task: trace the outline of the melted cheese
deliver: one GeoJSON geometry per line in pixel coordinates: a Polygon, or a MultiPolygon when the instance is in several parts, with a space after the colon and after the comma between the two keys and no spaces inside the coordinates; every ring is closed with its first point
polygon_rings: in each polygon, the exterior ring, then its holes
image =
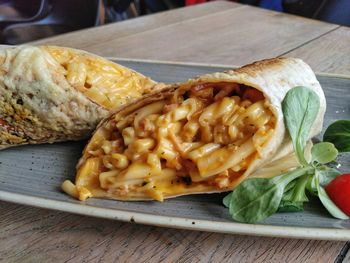
{"type": "Polygon", "coordinates": [[[69,84],[85,94],[89,98],[93,101],[103,106],[108,109],[115,109],[129,102],[130,100],[139,98],[143,95],[149,93],[155,89],[155,82],[149,78],[129,69],[97,56],[92,55],[84,52],[77,52],[73,49],[49,46],[41,47],[48,52],[50,56],[47,59],[51,65],[64,74],[69,84]]]}
{"type": "MultiPolygon", "coordinates": [[[[112,117],[105,125],[98,129],[84,152],[83,161],[79,166],[76,183],[78,188],[84,186],[84,192],[79,197],[82,201],[88,196],[107,197],[125,200],[152,199],[160,201],[167,197],[192,193],[206,192],[215,190],[222,191],[230,189],[236,185],[239,178],[249,166],[252,161],[259,157],[259,151],[272,136],[275,123],[275,117],[269,109],[268,103],[260,93],[258,101],[243,99],[236,95],[215,96],[217,87],[213,83],[205,88],[214,90],[210,92],[196,91],[196,86],[189,91],[179,89],[168,99],[151,103],[134,111],[126,118],[112,117]],[[91,158],[100,165],[91,165],[91,158]]],[[[246,88],[247,92],[252,88],[246,88]]]]}

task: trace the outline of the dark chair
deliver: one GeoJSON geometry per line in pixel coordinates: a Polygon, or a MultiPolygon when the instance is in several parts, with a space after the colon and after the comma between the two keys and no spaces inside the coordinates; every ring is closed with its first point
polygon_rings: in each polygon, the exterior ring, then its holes
{"type": "Polygon", "coordinates": [[[245,0],[239,0],[241,3],[259,6],[269,6],[265,3],[271,3],[270,6],[278,6],[278,2],[281,9],[271,8],[279,11],[282,9],[284,12],[297,15],[316,19],[341,25],[350,26],[350,0],[285,0],[245,0]],[[275,5],[272,4],[275,3],[275,5]]]}
{"type": "Polygon", "coordinates": [[[327,1],[321,8],[314,18],[329,22],[347,26],[350,26],[350,1],[348,0],[337,0],[335,1],[327,1]]]}
{"type": "MultiPolygon", "coordinates": [[[[168,10],[174,8],[182,6],[184,6],[184,0],[129,0],[110,0],[109,2],[108,0],[109,6],[111,6],[116,13],[121,14],[122,14],[128,11],[128,8],[132,5],[136,6],[135,7],[136,11],[134,15],[136,16],[149,14],[150,13],[154,13],[168,10]]],[[[128,16],[124,17],[128,18],[128,16]]]]}
{"type": "Polygon", "coordinates": [[[303,16],[313,18],[324,21],[338,24],[348,26],[350,26],[350,0],[311,0],[307,1],[301,0],[283,0],[283,7],[285,11],[289,13],[303,16]]]}
{"type": "Polygon", "coordinates": [[[0,0],[0,22],[4,23],[5,22],[11,23],[16,22],[26,21],[30,21],[45,15],[49,12],[48,8],[47,1],[41,0],[0,0]]]}
{"type": "Polygon", "coordinates": [[[26,42],[67,32],[98,25],[100,17],[101,0],[41,0],[41,4],[36,16],[18,21],[6,20],[0,22],[0,28],[2,23],[4,25],[1,36],[1,42],[5,44],[20,44],[26,42]]]}

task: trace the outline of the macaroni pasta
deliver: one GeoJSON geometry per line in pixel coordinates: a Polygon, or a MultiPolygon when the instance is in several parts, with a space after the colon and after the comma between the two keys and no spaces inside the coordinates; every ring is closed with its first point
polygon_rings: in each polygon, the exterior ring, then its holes
{"type": "Polygon", "coordinates": [[[90,99],[98,104],[103,106],[108,109],[115,109],[127,103],[132,99],[139,98],[143,95],[149,93],[155,88],[152,80],[136,72],[102,58],[86,53],[76,51],[72,49],[52,46],[46,46],[42,48],[47,51],[51,56],[51,65],[57,68],[57,64],[60,64],[61,71],[65,76],[70,85],[82,92],[90,99]]]}
{"type": "MultiPolygon", "coordinates": [[[[264,145],[272,136],[275,126],[276,119],[270,109],[269,103],[260,91],[247,86],[234,83],[203,83],[188,87],[184,85],[175,90],[172,94],[164,99],[152,102],[123,117],[116,115],[98,129],[85,150],[83,161],[79,166],[77,178],[77,187],[80,199],[84,200],[91,195],[98,196],[105,191],[110,198],[125,199],[130,196],[134,199],[142,199],[147,198],[161,201],[166,197],[188,192],[204,190],[209,188],[221,190],[230,189],[238,177],[243,174],[253,160],[259,157],[259,153],[264,145]]],[[[69,188],[66,192],[75,194],[69,188]]]]}

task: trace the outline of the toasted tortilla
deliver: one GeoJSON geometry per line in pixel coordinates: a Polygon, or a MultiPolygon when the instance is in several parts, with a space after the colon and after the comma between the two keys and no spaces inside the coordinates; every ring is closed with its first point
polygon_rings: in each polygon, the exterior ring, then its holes
{"type": "MultiPolygon", "coordinates": [[[[290,58],[276,58],[256,62],[241,68],[220,73],[207,74],[183,83],[176,84],[156,94],[146,96],[135,103],[116,111],[112,116],[100,123],[89,143],[86,147],[77,167],[78,170],[74,189],[68,190],[68,182],[64,188],[82,201],[89,197],[109,198],[123,200],[155,200],[162,201],[167,198],[190,194],[213,193],[224,192],[232,189],[246,178],[264,166],[268,166],[268,177],[280,174],[281,172],[295,168],[298,164],[295,160],[290,139],[285,127],[281,104],[287,92],[295,86],[305,86],[311,88],[320,98],[320,108],[315,122],[310,132],[310,138],[318,134],[322,128],[326,104],[324,93],[311,68],[300,59],[290,58]],[[187,168],[181,167],[175,176],[180,179],[174,182],[174,175],[169,171],[155,175],[151,174],[153,170],[148,175],[135,177],[142,169],[149,171],[149,166],[143,164],[138,166],[134,174],[127,171],[134,164],[133,155],[128,159],[129,165],[125,170],[117,168],[101,160],[111,152],[102,146],[103,141],[113,140],[123,133],[122,129],[133,124],[123,126],[123,123],[133,123],[136,115],[147,107],[155,103],[167,101],[166,106],[179,94],[187,98],[189,92],[211,86],[217,93],[231,85],[239,86],[238,90],[259,90],[265,98],[260,102],[267,108],[263,109],[271,115],[273,126],[267,141],[259,145],[259,151],[255,151],[242,161],[247,167],[240,163],[240,168],[231,167],[216,174],[201,170],[198,162],[192,161],[197,165],[194,169],[193,175],[186,174],[187,168]],[[274,171],[268,164],[277,160],[286,161],[286,166],[281,165],[274,171]],[[138,183],[130,185],[131,180],[138,183]],[[171,184],[168,178],[172,178],[171,184]],[[203,176],[208,179],[202,180],[203,176]]],[[[230,154],[216,160],[221,161],[223,167],[235,159],[235,151],[245,143],[243,143],[230,154]]],[[[223,153],[231,152],[230,148],[237,141],[231,141],[226,144],[220,144],[219,149],[224,148],[223,153]]],[[[206,160],[210,163],[216,150],[201,157],[202,165],[206,160]]],[[[146,154],[154,153],[161,142],[156,140],[156,146],[149,150],[146,154]]],[[[238,94],[234,92],[225,96],[231,99],[238,94]]],[[[166,165],[162,161],[162,171],[169,170],[166,165]]],[[[114,150],[125,154],[124,150],[114,150]]],[[[187,121],[193,118],[186,115],[187,121]]],[[[175,109],[183,104],[178,104],[175,109]]],[[[259,177],[265,176],[260,173],[259,177]]],[[[140,154],[136,151],[134,155],[140,154]]]]}
{"type": "Polygon", "coordinates": [[[50,46],[20,46],[0,49],[0,149],[26,144],[50,143],[69,140],[78,140],[89,137],[99,122],[114,110],[159,88],[153,80],[141,74],[105,59],[83,51],[69,48],[50,46]]]}

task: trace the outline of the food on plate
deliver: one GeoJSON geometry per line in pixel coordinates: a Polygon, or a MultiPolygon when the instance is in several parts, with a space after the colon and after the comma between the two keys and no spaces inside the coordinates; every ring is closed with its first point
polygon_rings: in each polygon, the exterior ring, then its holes
{"type": "Polygon", "coordinates": [[[62,189],[81,200],[92,197],[112,198],[122,200],[155,200],[162,201],[167,198],[190,194],[223,192],[231,190],[248,177],[271,177],[299,166],[299,162],[293,153],[293,145],[285,126],[281,103],[289,90],[296,86],[307,86],[315,93],[319,100],[319,107],[315,114],[315,121],[305,139],[308,140],[321,131],[326,105],[324,94],[312,70],[302,60],[290,58],[277,58],[257,62],[238,69],[225,72],[204,75],[186,82],[174,85],[158,93],[146,96],[136,102],[121,109],[100,124],[85,149],[78,165],[75,185],[68,181],[63,182],[62,189]],[[273,162],[280,164],[262,170],[273,162]],[[281,164],[277,160],[284,160],[285,164],[281,164]]]}
{"type": "Polygon", "coordinates": [[[338,151],[332,143],[328,142],[320,142],[315,144],[310,148],[307,144],[309,133],[313,126],[320,108],[320,98],[315,92],[306,87],[295,87],[288,91],[282,103],[282,110],[286,127],[293,143],[293,147],[299,164],[296,168],[271,178],[250,178],[246,180],[239,185],[229,194],[223,200],[224,205],[229,208],[229,213],[234,220],[247,223],[255,223],[263,220],[277,212],[294,212],[303,211],[305,203],[309,201],[308,195],[317,196],[323,205],[333,217],[341,219],[348,219],[348,216],[341,211],[328,196],[324,188],[328,183],[341,173],[334,168],[327,166],[327,164],[333,162],[337,157],[338,151]]]}
{"type": "Polygon", "coordinates": [[[350,152],[350,120],[337,120],[337,121],[331,124],[326,130],[323,137],[323,140],[326,141],[333,143],[339,151],[340,152],[350,152]]]}
{"type": "Polygon", "coordinates": [[[350,193],[350,174],[342,174],[344,175],[340,175],[333,180],[327,185],[325,189],[328,195],[331,199],[343,212],[349,216],[350,216],[350,197],[349,199],[350,193]]]}
{"type": "Polygon", "coordinates": [[[48,143],[67,140],[75,140],[88,137],[101,119],[107,117],[110,111],[161,87],[150,79],[132,70],[92,54],[79,50],[69,48],[50,46],[21,46],[0,49],[0,149],[18,145],[29,144],[48,143]]]}

